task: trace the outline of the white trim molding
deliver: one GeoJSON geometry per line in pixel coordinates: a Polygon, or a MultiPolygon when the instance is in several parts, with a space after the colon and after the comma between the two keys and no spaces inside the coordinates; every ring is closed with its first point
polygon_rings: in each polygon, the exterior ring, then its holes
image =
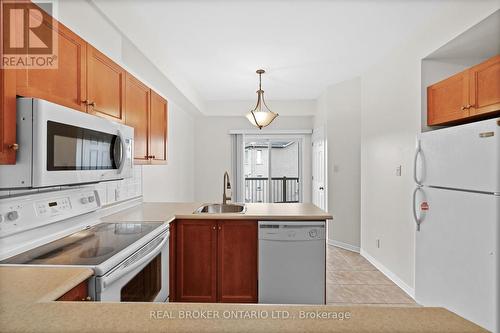
{"type": "Polygon", "coordinates": [[[404,282],[398,276],[369,254],[365,250],[361,249],[360,254],[366,259],[387,277],[398,286],[406,293],[412,298],[415,299],[415,290],[404,282]]]}
{"type": "Polygon", "coordinates": [[[330,245],[334,246],[350,251],[358,253],[360,253],[360,247],[356,246],[350,244],[335,240],[328,239],[327,243],[330,245]]]}

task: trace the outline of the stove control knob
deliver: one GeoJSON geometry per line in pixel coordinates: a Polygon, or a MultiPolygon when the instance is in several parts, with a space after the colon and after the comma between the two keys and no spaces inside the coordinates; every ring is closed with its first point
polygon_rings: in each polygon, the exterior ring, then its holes
{"type": "Polygon", "coordinates": [[[17,219],[18,219],[19,215],[20,214],[16,211],[12,211],[6,214],[8,215],[6,217],[8,221],[13,221],[17,219]]]}
{"type": "Polygon", "coordinates": [[[95,197],[93,196],[89,196],[88,199],[89,202],[91,203],[95,201],[95,197]]]}
{"type": "Polygon", "coordinates": [[[317,230],[315,229],[313,229],[309,231],[309,236],[312,238],[316,238],[317,236],[317,230]]]}
{"type": "Polygon", "coordinates": [[[81,203],[83,204],[87,204],[89,201],[87,197],[82,197],[80,200],[81,203]]]}

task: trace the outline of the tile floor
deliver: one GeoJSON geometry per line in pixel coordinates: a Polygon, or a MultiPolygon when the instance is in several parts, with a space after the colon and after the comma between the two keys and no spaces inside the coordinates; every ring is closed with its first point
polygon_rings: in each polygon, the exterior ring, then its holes
{"type": "Polygon", "coordinates": [[[364,258],[360,254],[333,246],[327,244],[327,273],[326,280],[327,296],[327,303],[334,305],[361,305],[384,306],[418,306],[415,301],[364,258]]]}

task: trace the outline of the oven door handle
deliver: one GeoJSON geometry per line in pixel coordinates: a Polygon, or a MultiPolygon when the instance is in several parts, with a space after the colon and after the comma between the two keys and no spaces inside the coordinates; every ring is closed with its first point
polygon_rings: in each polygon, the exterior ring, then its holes
{"type": "Polygon", "coordinates": [[[128,266],[125,266],[114,271],[109,276],[105,276],[101,279],[102,285],[102,290],[109,286],[122,277],[126,275],[140,266],[149,261],[162,251],[162,249],[165,245],[169,239],[169,232],[167,231],[164,235],[164,239],[152,250],[140,259],[128,266]]]}

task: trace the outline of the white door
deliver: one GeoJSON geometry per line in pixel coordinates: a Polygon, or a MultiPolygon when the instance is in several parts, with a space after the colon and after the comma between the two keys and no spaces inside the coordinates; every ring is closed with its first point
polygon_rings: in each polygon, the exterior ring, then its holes
{"type": "Polygon", "coordinates": [[[312,190],[313,204],[322,209],[326,211],[327,210],[326,199],[326,176],[325,174],[326,170],[325,163],[326,165],[325,150],[325,139],[318,139],[312,142],[312,148],[312,190]]]}
{"type": "Polygon", "coordinates": [[[494,332],[498,324],[498,296],[499,291],[498,272],[498,237],[500,214],[500,196],[461,191],[423,187],[418,192],[416,203],[417,215],[421,220],[420,231],[416,233],[416,257],[415,288],[416,300],[420,305],[443,307],[494,332]]]}
{"type": "Polygon", "coordinates": [[[417,157],[416,179],[424,185],[496,193],[500,193],[500,174],[498,170],[500,162],[500,118],[497,118],[428,132],[421,134],[419,140],[421,150],[417,157]]]}

